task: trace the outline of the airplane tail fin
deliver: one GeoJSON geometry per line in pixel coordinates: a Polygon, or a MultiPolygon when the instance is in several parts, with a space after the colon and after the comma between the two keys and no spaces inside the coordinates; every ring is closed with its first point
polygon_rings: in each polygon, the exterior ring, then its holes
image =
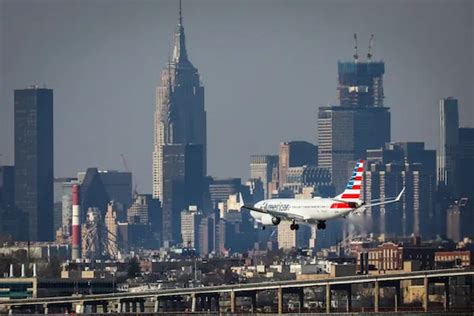
{"type": "Polygon", "coordinates": [[[350,179],[347,184],[345,189],[343,193],[335,197],[334,199],[350,202],[359,202],[361,197],[361,186],[362,178],[364,167],[364,160],[359,160],[356,164],[350,179]]]}

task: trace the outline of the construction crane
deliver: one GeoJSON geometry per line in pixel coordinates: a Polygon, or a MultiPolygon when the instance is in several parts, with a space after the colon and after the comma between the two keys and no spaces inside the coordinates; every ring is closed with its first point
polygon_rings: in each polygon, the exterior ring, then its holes
{"type": "Polygon", "coordinates": [[[354,33],[354,42],[355,44],[354,49],[354,53],[353,58],[354,56],[354,61],[357,62],[358,60],[358,54],[357,39],[357,35],[358,34],[354,33]]]}
{"type": "Polygon", "coordinates": [[[372,49],[374,37],[374,34],[371,34],[371,36],[369,42],[367,57],[368,61],[371,61],[372,55],[372,49]]]}
{"type": "MultiPolygon", "coordinates": [[[[120,154],[120,157],[123,165],[125,169],[125,171],[130,172],[130,170],[126,159],[124,155],[125,154],[120,154]]],[[[138,184],[135,180],[133,173],[132,174],[132,182],[134,183],[133,194],[134,199],[138,194],[138,184]]]]}

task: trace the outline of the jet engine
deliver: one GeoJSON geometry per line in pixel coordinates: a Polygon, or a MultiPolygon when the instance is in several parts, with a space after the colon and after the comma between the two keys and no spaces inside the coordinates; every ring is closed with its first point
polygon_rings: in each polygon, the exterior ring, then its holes
{"type": "Polygon", "coordinates": [[[262,216],[261,221],[262,225],[277,225],[281,222],[281,218],[267,214],[266,214],[262,216]]]}

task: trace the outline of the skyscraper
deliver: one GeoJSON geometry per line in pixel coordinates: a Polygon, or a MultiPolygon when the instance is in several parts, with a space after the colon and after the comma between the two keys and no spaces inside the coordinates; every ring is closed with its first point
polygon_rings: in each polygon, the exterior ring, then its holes
{"type": "Polygon", "coordinates": [[[282,187],[286,184],[287,180],[287,172],[290,167],[299,167],[305,165],[309,165],[313,166],[317,164],[317,146],[308,142],[304,141],[292,141],[288,142],[284,142],[280,143],[279,156],[278,163],[279,161],[279,186],[282,187]]]}
{"type": "Polygon", "coordinates": [[[42,89],[34,86],[26,89],[15,90],[14,94],[15,104],[15,122],[14,126],[15,134],[15,205],[28,216],[29,241],[49,241],[53,240],[53,161],[53,89],[42,89]]]}
{"type": "MultiPolygon", "coordinates": [[[[204,107],[204,88],[201,83],[198,71],[189,60],[185,43],[185,36],[180,2],[178,25],[174,40],[173,55],[167,66],[161,73],[161,83],[156,92],[156,104],[154,128],[153,175],[153,197],[162,200],[163,218],[163,242],[180,239],[180,214],[190,200],[195,200],[197,196],[191,197],[178,194],[179,186],[175,182],[175,178],[189,179],[188,183],[193,182],[199,182],[201,187],[186,192],[194,195],[203,193],[203,178],[206,173],[206,113],[204,107]],[[175,145],[193,145],[186,149],[175,145]],[[193,158],[183,157],[186,153],[190,154],[193,158]],[[180,164],[178,160],[183,162],[187,160],[188,164],[180,164]],[[184,167],[180,172],[178,165],[184,167]],[[166,168],[174,169],[174,171],[166,170],[166,168]]],[[[201,206],[202,201],[196,204],[201,206]]]]}
{"type": "Polygon", "coordinates": [[[402,235],[407,236],[411,234],[428,236],[436,234],[434,227],[434,207],[433,202],[434,198],[436,171],[436,154],[434,150],[426,150],[423,143],[410,142],[406,143],[389,143],[383,148],[367,151],[367,167],[363,179],[363,196],[365,201],[377,199],[384,200],[395,197],[405,186],[406,190],[400,202],[389,207],[383,205],[367,208],[363,215],[367,217],[363,228],[368,232],[392,235],[402,235]]]}
{"type": "Polygon", "coordinates": [[[474,186],[472,185],[472,181],[474,178],[474,128],[459,128],[459,139],[457,159],[457,168],[461,171],[457,173],[457,179],[458,197],[468,197],[472,203],[474,199],[474,186]]]}
{"type": "Polygon", "coordinates": [[[191,206],[187,209],[182,211],[181,218],[181,235],[183,247],[195,248],[198,253],[199,251],[199,226],[201,222],[202,214],[197,208],[196,206],[191,206]]]}
{"type": "Polygon", "coordinates": [[[5,205],[5,206],[9,205],[14,206],[14,198],[15,174],[15,170],[14,166],[0,166],[0,205],[5,205]]]}
{"type": "Polygon", "coordinates": [[[152,224],[157,226],[159,218],[161,211],[160,202],[156,199],[152,198],[151,194],[137,194],[133,203],[127,212],[127,222],[131,223],[152,224]]]}
{"type": "Polygon", "coordinates": [[[242,187],[240,178],[228,178],[226,179],[212,179],[209,183],[209,192],[211,203],[213,208],[217,207],[218,203],[221,202],[226,201],[230,195],[238,194],[237,193],[241,192],[242,187]]]}
{"type": "Polygon", "coordinates": [[[446,233],[447,237],[455,242],[461,241],[464,237],[468,237],[472,238],[474,235],[474,231],[472,223],[474,218],[474,212],[472,211],[471,200],[467,198],[461,198],[459,201],[457,200],[452,203],[448,208],[446,214],[446,233]]]}
{"type": "MultiPolygon", "coordinates": [[[[107,192],[100,176],[99,172],[97,168],[88,168],[85,173],[78,173],[78,178],[80,185],[80,204],[83,211],[81,213],[81,224],[85,219],[87,214],[86,211],[90,208],[97,208],[101,213],[101,218],[106,214],[107,205],[111,200],[107,192]]],[[[113,207],[117,207],[116,203],[113,207]]]]}
{"type": "MultiPolygon", "coordinates": [[[[68,201],[63,201],[64,197],[64,183],[69,183],[75,179],[71,178],[54,178],[53,184],[54,192],[54,203],[53,224],[53,228],[55,232],[62,227],[63,223],[63,219],[66,217],[70,219],[72,218],[72,192],[69,192],[69,194],[71,197],[71,203],[68,205],[64,205],[71,209],[71,211],[66,211],[64,215],[63,212],[64,208],[63,203],[68,201]]],[[[71,191],[71,187],[70,190],[71,191]]]]}
{"type": "Polygon", "coordinates": [[[274,168],[278,168],[278,156],[272,155],[252,155],[250,161],[250,175],[251,179],[259,179],[262,181],[264,193],[264,197],[267,199],[269,191],[269,184],[273,181],[278,181],[272,178],[274,168]]]}
{"type": "Polygon", "coordinates": [[[202,152],[202,145],[169,144],[162,146],[163,158],[162,166],[163,170],[163,192],[161,200],[162,206],[162,240],[167,245],[179,242],[181,238],[180,231],[180,222],[181,211],[191,205],[195,205],[201,207],[202,203],[203,189],[202,152]]]}
{"type": "Polygon", "coordinates": [[[289,221],[283,221],[277,228],[277,234],[278,248],[281,249],[288,250],[297,248],[298,244],[298,231],[289,229],[291,222],[289,221]]]}
{"type": "Polygon", "coordinates": [[[319,108],[318,117],[318,166],[324,168],[330,168],[333,183],[337,191],[342,191],[347,181],[350,171],[348,167],[348,161],[354,161],[365,157],[367,149],[373,149],[383,147],[385,143],[390,141],[390,115],[389,108],[384,106],[383,77],[385,70],[384,62],[377,62],[369,60],[365,62],[356,60],[347,62],[338,62],[338,85],[337,89],[339,102],[338,106],[325,106],[319,108]]]}
{"type": "Polygon", "coordinates": [[[326,168],[320,168],[315,166],[311,166],[303,165],[305,166],[292,167],[288,168],[287,173],[287,178],[286,182],[282,188],[287,188],[291,189],[295,193],[301,193],[304,188],[312,187],[313,189],[317,190],[320,195],[326,196],[325,193],[332,190],[331,183],[331,176],[329,170],[326,168]]]}
{"type": "Polygon", "coordinates": [[[440,118],[439,127],[440,127],[438,155],[437,159],[438,163],[438,182],[443,184],[453,193],[455,193],[456,165],[456,152],[459,140],[458,132],[459,126],[458,103],[457,99],[450,97],[440,100],[439,104],[440,106],[440,118]]]}
{"type": "Polygon", "coordinates": [[[15,166],[0,166],[0,236],[10,236],[15,240],[26,240],[25,228],[24,230],[25,217],[23,213],[15,207],[15,166]]]}

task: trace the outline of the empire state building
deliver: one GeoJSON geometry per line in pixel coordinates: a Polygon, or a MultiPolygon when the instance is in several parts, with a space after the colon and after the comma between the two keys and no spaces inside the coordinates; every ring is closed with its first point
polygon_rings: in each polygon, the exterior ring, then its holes
{"type": "Polygon", "coordinates": [[[154,119],[153,183],[153,197],[161,199],[162,207],[162,240],[165,245],[180,242],[180,213],[191,205],[202,206],[204,176],[206,172],[206,113],[204,107],[204,88],[201,83],[198,71],[189,60],[185,40],[181,6],[180,1],[178,25],[174,37],[174,44],[172,57],[161,73],[161,81],[156,90],[156,107],[154,119]]]}

